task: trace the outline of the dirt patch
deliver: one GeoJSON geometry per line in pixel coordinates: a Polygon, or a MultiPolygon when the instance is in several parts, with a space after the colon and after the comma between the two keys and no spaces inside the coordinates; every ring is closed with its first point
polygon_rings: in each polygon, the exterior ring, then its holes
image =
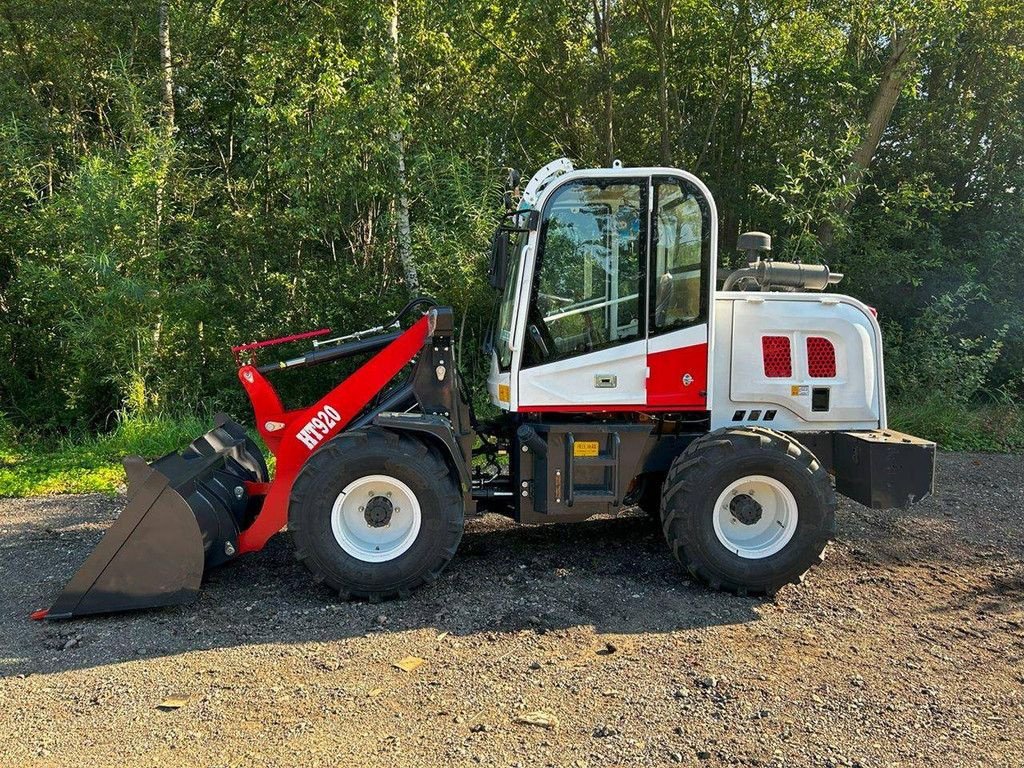
{"type": "Polygon", "coordinates": [[[745,599],[711,592],[681,574],[656,528],[640,515],[541,528],[518,528],[497,516],[472,521],[455,561],[438,584],[405,601],[377,605],[344,603],[312,582],[292,557],[287,537],[212,574],[197,605],[57,624],[28,622],[30,610],[48,605],[120,510],[123,500],[92,496],[0,501],[0,728],[0,765],[411,766],[441,765],[538,766],[669,765],[906,766],[1021,765],[1024,753],[1024,456],[940,455],[938,495],[908,511],[875,512],[844,501],[838,539],[804,585],[785,589],[775,600],[745,599]],[[425,660],[410,673],[394,665],[409,656],[425,660]]]}

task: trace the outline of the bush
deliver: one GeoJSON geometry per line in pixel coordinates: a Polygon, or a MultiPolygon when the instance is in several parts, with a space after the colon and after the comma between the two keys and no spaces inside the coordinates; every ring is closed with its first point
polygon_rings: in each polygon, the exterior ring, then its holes
{"type": "Polygon", "coordinates": [[[126,481],[120,460],[127,455],[139,455],[148,460],[179,450],[212,427],[212,419],[196,417],[171,418],[165,415],[146,418],[122,418],[111,432],[97,436],[79,435],[77,439],[67,437],[56,440],[24,436],[15,440],[8,430],[4,438],[4,421],[0,418],[0,497],[15,497],[64,493],[116,492],[126,481]]]}

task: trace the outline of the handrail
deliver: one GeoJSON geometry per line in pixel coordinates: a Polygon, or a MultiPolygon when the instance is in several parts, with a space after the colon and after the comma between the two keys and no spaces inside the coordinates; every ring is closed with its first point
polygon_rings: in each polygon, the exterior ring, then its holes
{"type": "Polygon", "coordinates": [[[544,316],[545,322],[552,320],[557,320],[566,317],[587,312],[596,309],[600,309],[609,306],[638,298],[639,294],[636,293],[614,299],[610,299],[599,303],[588,304],[571,309],[549,315],[544,316]]]}

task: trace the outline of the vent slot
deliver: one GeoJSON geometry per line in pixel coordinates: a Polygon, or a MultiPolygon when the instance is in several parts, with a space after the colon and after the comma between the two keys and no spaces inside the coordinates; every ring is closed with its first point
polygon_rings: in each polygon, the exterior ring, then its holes
{"type": "Polygon", "coordinates": [[[812,390],[812,412],[825,412],[829,411],[830,405],[830,389],[827,387],[814,387],[812,390]]]}

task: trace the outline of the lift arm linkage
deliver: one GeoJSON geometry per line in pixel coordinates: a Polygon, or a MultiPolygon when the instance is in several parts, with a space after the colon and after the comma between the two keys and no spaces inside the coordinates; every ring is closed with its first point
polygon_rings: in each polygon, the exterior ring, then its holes
{"type": "Polygon", "coordinates": [[[286,525],[291,488],[298,473],[312,453],[346,428],[377,394],[419,353],[429,336],[432,313],[428,313],[405,331],[395,337],[360,368],[311,406],[286,411],[275,388],[255,365],[243,365],[238,373],[242,385],[253,406],[257,429],[276,459],[275,476],[269,484],[251,484],[248,489],[251,494],[266,493],[261,511],[256,519],[239,537],[239,553],[260,550],[269,539],[286,525]]]}

